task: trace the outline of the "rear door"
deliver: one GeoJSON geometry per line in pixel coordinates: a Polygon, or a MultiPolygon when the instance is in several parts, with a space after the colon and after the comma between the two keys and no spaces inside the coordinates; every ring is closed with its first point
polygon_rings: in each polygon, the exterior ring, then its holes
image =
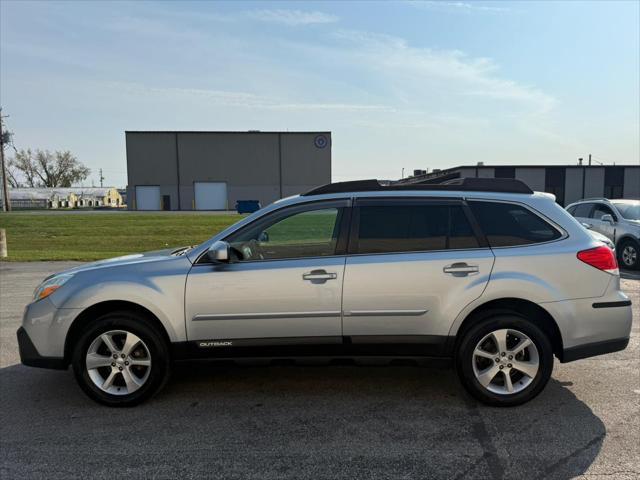
{"type": "Polygon", "coordinates": [[[617,218],[611,208],[603,204],[596,204],[591,212],[588,222],[592,224],[592,229],[606,236],[610,239],[615,242],[615,228],[613,223],[601,219],[605,215],[611,215],[614,220],[617,218]]]}
{"type": "Polygon", "coordinates": [[[387,346],[405,354],[436,354],[441,352],[454,319],[466,305],[481,295],[489,279],[495,257],[471,221],[467,208],[460,199],[365,198],[356,200],[343,288],[343,333],[352,343],[366,345],[387,346]]]}

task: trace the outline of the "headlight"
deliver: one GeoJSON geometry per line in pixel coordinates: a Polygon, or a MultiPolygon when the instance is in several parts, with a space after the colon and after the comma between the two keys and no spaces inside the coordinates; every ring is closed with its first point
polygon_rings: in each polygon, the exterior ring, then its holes
{"type": "Polygon", "coordinates": [[[53,293],[70,279],[73,277],[69,274],[60,274],[52,277],[46,280],[39,285],[34,292],[34,301],[38,301],[47,297],[53,293]]]}

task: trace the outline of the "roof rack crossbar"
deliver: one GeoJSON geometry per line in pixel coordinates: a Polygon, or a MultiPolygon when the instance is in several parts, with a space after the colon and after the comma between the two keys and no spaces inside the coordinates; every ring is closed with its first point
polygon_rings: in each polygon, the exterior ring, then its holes
{"type": "Polygon", "coordinates": [[[301,195],[305,196],[340,193],[374,191],[468,191],[489,192],[531,194],[534,192],[525,183],[517,179],[499,178],[470,178],[453,179],[439,184],[406,184],[392,183],[384,184],[375,179],[339,182],[319,186],[301,195]]]}

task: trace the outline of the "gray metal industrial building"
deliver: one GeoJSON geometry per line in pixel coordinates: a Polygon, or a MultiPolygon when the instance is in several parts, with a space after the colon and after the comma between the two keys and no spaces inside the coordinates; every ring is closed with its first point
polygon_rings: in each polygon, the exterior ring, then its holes
{"type": "Polygon", "coordinates": [[[130,209],[143,210],[218,210],[233,209],[237,200],[257,200],[266,205],[280,198],[304,192],[316,186],[331,182],[331,132],[208,132],[126,131],[126,144],[128,183],[128,205],[130,209]]]}
{"type": "Polygon", "coordinates": [[[618,198],[631,198],[640,199],[640,164],[632,165],[605,166],[569,165],[562,166],[554,165],[532,165],[488,166],[480,164],[471,166],[462,166],[441,170],[437,170],[430,173],[423,171],[416,170],[412,176],[399,181],[403,183],[437,183],[456,178],[467,177],[490,178],[514,178],[524,181],[533,191],[543,191],[555,194],[557,203],[564,206],[583,198],[595,197],[618,198]]]}

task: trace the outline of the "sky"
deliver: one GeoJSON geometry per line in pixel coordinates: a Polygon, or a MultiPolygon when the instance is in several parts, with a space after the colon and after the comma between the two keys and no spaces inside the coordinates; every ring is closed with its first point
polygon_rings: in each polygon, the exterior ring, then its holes
{"type": "Polygon", "coordinates": [[[477,2],[473,1],[319,2],[55,2],[0,0],[0,106],[17,148],[70,150],[93,171],[84,185],[99,184],[98,170],[102,167],[106,185],[126,186],[125,130],[193,130],[332,131],[333,181],[363,178],[396,179],[416,169],[444,168],[472,164],[572,164],[591,153],[594,160],[607,164],[637,164],[640,160],[640,1],[615,2],[477,2]]]}

